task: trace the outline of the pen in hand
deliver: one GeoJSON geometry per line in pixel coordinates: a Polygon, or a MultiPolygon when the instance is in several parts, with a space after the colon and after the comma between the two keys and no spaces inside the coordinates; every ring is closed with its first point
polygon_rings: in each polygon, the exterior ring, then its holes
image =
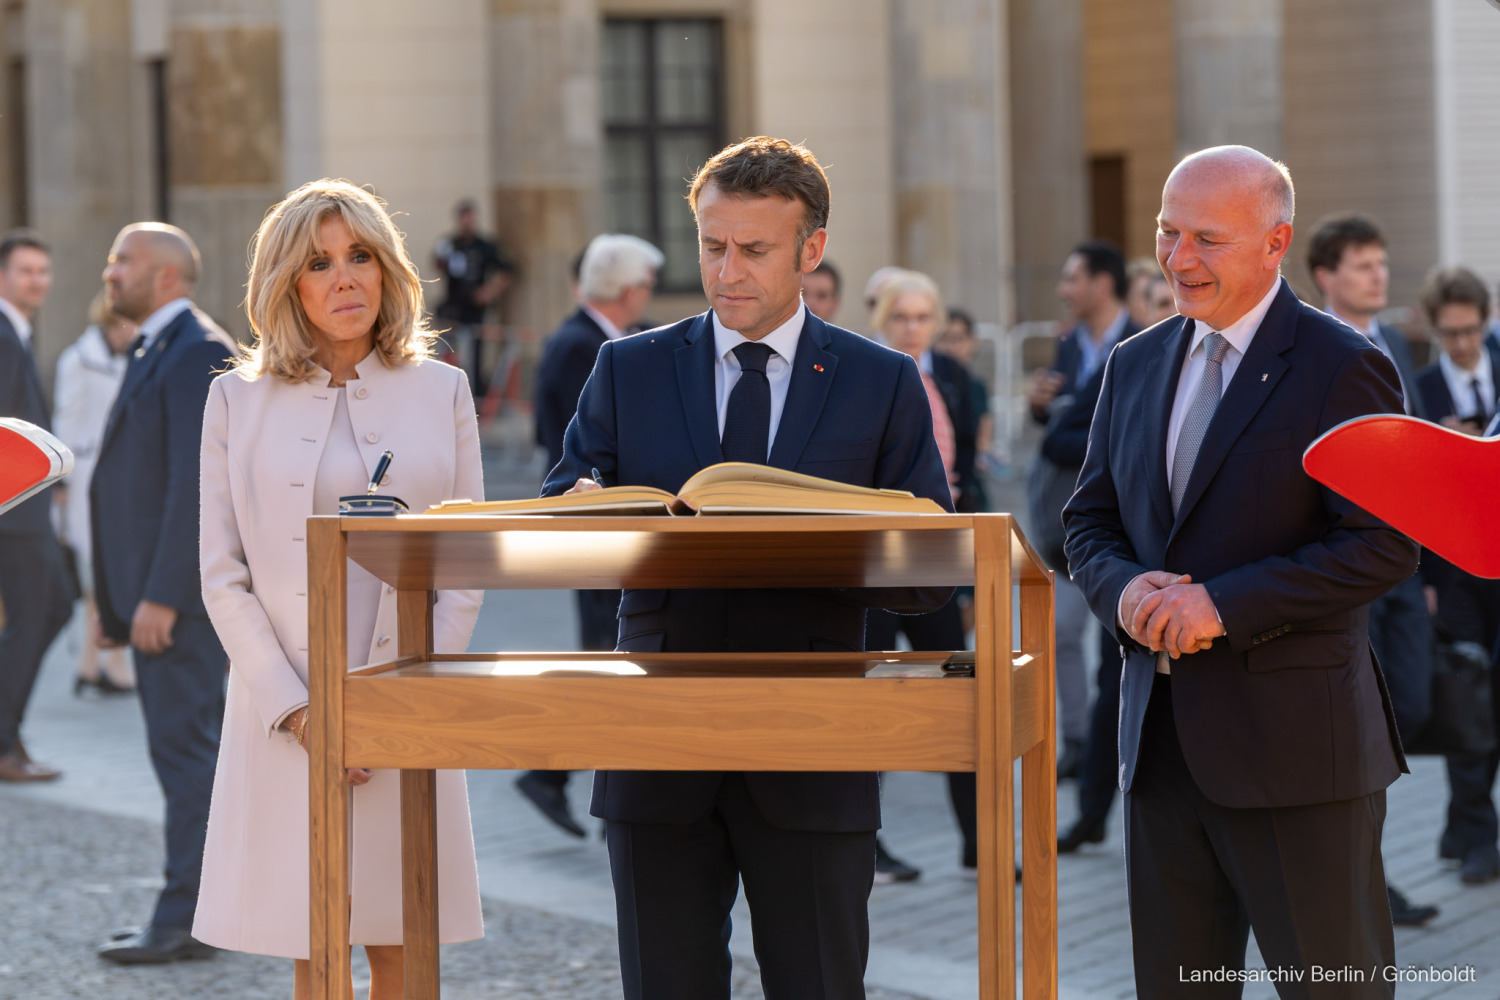
{"type": "Polygon", "coordinates": [[[605,485],[601,474],[597,467],[590,468],[591,479],[601,487],[605,485]]]}
{"type": "Polygon", "coordinates": [[[367,490],[368,495],[376,494],[381,481],[385,476],[393,458],[393,453],[388,450],[382,453],[372,474],[367,490]]]}

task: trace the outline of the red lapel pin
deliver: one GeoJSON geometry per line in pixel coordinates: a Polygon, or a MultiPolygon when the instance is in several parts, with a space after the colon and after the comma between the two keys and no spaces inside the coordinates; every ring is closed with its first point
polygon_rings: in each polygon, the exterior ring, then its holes
{"type": "Polygon", "coordinates": [[[823,366],[819,364],[815,364],[813,367],[815,371],[822,373],[824,370],[823,366]]]}

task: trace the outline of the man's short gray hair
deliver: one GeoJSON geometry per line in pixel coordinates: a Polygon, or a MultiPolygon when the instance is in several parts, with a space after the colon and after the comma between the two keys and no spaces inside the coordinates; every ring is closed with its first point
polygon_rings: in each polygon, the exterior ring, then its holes
{"type": "Polygon", "coordinates": [[[1295,198],[1294,187],[1290,173],[1285,164],[1273,159],[1274,175],[1268,177],[1265,194],[1264,213],[1267,230],[1283,223],[1290,224],[1294,221],[1295,207],[1295,198]]]}
{"type": "Polygon", "coordinates": [[[580,295],[585,301],[610,302],[618,300],[628,288],[649,283],[665,259],[661,251],[647,241],[628,234],[603,234],[593,239],[585,251],[580,267],[579,278],[580,295]]]}

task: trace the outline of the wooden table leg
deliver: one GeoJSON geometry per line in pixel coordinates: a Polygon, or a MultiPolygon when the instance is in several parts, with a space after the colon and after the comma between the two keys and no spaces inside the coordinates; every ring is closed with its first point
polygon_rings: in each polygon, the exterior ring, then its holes
{"type": "Polygon", "coordinates": [[[1049,1000],[1057,995],[1056,789],[1056,735],[1053,587],[1048,583],[1024,583],[1021,588],[1022,649],[1041,650],[1044,682],[1037,690],[1039,705],[1025,707],[1040,714],[1043,739],[1023,754],[1022,777],[1023,878],[1022,889],[1022,971],[1024,1000],[1049,1000]]]}
{"type": "Polygon", "coordinates": [[[1011,656],[1010,519],[1003,515],[980,515],[974,521],[976,629],[976,761],[978,860],[978,947],[980,1000],[1013,1000],[1015,993],[1015,958],[1014,819],[1011,746],[1011,656]]]}
{"type": "Polygon", "coordinates": [[[309,717],[310,983],[312,1000],[353,1000],[349,948],[349,795],[343,760],[343,683],[347,669],[346,602],[347,542],[336,519],[312,519],[308,521],[309,603],[309,717]]]}
{"type": "MultiPolygon", "coordinates": [[[[401,811],[404,990],[405,1000],[439,1000],[441,975],[438,951],[438,899],[436,837],[436,772],[432,770],[402,770],[401,775],[401,811]]],[[[399,654],[403,656],[428,656],[432,651],[432,608],[437,595],[431,591],[399,591],[397,597],[399,654]]]]}
{"type": "Polygon", "coordinates": [[[401,776],[402,887],[404,950],[404,993],[406,1000],[438,1000],[440,993],[440,967],[438,959],[438,892],[437,879],[435,770],[402,770],[401,776]]]}

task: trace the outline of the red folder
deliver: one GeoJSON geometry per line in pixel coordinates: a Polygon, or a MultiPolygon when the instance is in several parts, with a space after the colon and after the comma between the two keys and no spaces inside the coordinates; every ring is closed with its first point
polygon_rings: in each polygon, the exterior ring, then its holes
{"type": "Polygon", "coordinates": [[[73,469],[74,457],[70,450],[49,432],[31,423],[15,418],[0,418],[0,515],[68,474],[73,469]]]}
{"type": "Polygon", "coordinates": [[[1362,507],[1462,569],[1484,578],[1500,578],[1500,439],[1476,438],[1414,417],[1385,415],[1358,418],[1336,426],[1312,443],[1304,454],[1303,465],[1309,476],[1362,507]]]}

